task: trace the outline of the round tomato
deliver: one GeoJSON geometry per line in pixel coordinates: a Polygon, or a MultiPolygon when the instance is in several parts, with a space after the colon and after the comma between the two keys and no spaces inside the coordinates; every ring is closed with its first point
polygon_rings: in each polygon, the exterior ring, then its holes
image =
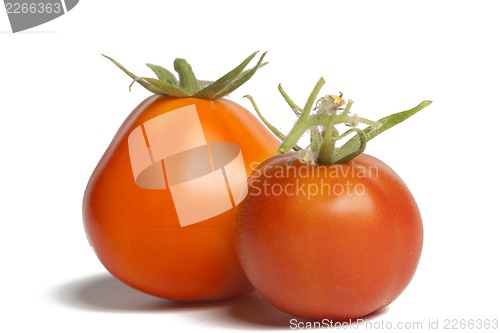
{"type": "MultiPolygon", "coordinates": [[[[134,288],[153,295],[174,300],[189,301],[215,300],[233,297],[251,290],[251,286],[244,274],[236,256],[232,231],[235,209],[246,188],[246,178],[251,173],[250,165],[260,162],[273,154],[280,143],[254,116],[241,106],[224,98],[175,97],[156,94],[143,101],[123,123],[93,173],[86,189],[83,202],[83,221],[88,238],[100,261],[116,277],[134,288]]],[[[175,92],[184,95],[208,94],[201,83],[186,78],[192,74],[186,63],[180,62],[181,85],[174,84],[166,69],[150,65],[158,74],[159,80],[139,78],[124,70],[137,81],[154,92],[158,91],[175,92]]],[[[226,87],[215,81],[211,95],[226,87]]]]}
{"type": "Polygon", "coordinates": [[[376,158],[363,153],[346,164],[319,165],[315,163],[294,161],[289,153],[270,158],[255,169],[248,181],[248,195],[237,208],[235,234],[237,252],[244,271],[256,290],[273,305],[285,312],[295,316],[311,319],[321,319],[326,318],[340,320],[363,317],[386,306],[396,299],[409,283],[416,270],[423,244],[423,228],[418,207],[408,188],[393,170],[376,158]]]}

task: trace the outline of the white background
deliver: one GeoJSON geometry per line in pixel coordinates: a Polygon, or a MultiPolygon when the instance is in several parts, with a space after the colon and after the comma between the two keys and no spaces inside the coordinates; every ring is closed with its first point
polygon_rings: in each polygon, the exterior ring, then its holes
{"type": "Polygon", "coordinates": [[[355,102],[353,111],[373,119],[410,108],[427,98],[435,102],[413,118],[370,142],[367,151],[393,167],[410,187],[420,207],[425,227],[425,243],[420,265],[411,285],[388,309],[370,318],[373,323],[421,322],[426,332],[429,320],[443,325],[446,319],[500,319],[499,255],[500,251],[498,149],[500,66],[498,5],[493,1],[240,1],[154,1],[82,0],[72,11],[58,19],[25,32],[11,34],[6,13],[0,12],[0,144],[1,150],[0,263],[0,332],[173,332],[175,328],[191,328],[196,331],[253,330],[289,330],[288,318],[254,295],[229,302],[188,305],[169,302],[135,292],[109,276],[88,246],[82,224],[81,203],[84,189],[92,171],[122,121],[148,93],[138,85],[128,92],[129,79],[99,54],[109,54],[140,75],[150,74],[145,62],[159,63],[171,69],[174,57],[187,57],[200,78],[212,79],[225,72],[255,50],[267,51],[270,64],[257,73],[253,80],[229,97],[251,109],[243,95],[250,92],[270,119],[284,127],[293,116],[277,92],[277,84],[281,82],[296,102],[302,105],[320,75],[326,78],[325,94],[341,91],[355,102]]]}

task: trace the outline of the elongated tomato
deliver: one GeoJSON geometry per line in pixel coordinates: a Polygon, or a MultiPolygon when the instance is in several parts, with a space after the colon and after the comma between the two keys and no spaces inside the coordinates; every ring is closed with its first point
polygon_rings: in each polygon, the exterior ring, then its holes
{"type": "MultiPolygon", "coordinates": [[[[214,300],[234,297],[252,289],[240,266],[235,253],[232,228],[236,205],[245,197],[247,189],[246,180],[251,171],[250,165],[260,162],[273,154],[279,143],[269,131],[249,112],[238,104],[223,98],[175,97],[155,94],[144,101],[133,111],[120,128],[91,176],[83,199],[83,218],[87,236],[99,259],[114,276],[131,286],[147,293],[170,299],[183,301],[214,300]]],[[[162,88],[168,81],[155,82],[162,88]]],[[[187,89],[181,85],[175,89],[187,89]]]]}

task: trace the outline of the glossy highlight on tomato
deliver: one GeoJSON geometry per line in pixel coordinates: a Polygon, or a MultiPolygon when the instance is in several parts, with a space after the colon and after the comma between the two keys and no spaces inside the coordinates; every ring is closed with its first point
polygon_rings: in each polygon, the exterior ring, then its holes
{"type": "Polygon", "coordinates": [[[248,181],[248,194],[237,208],[235,231],[236,250],[244,271],[257,292],[279,309],[294,316],[315,320],[329,319],[339,321],[360,318],[383,308],[395,300],[409,284],[416,271],[423,245],[423,226],[418,206],[410,191],[401,178],[388,166],[376,158],[364,153],[368,141],[412,116],[432,103],[427,100],[408,110],[392,114],[376,121],[365,118],[351,112],[353,101],[344,99],[342,95],[327,95],[315,100],[325,80],[320,77],[303,108],[299,107],[279,84],[279,91],[298,119],[286,136],[264,118],[252,97],[248,96],[260,118],[276,136],[283,140],[277,154],[255,168],[248,181]],[[309,145],[303,149],[297,142],[307,131],[310,137],[309,145]],[[368,125],[363,129],[358,128],[358,124],[368,125]],[[351,134],[355,135],[343,142],[351,134]]]}
{"type": "Polygon", "coordinates": [[[321,319],[326,318],[340,320],[363,317],[386,306],[396,299],[410,282],[416,270],[423,244],[423,227],[418,207],[408,188],[395,172],[379,160],[364,153],[347,164],[320,165],[295,161],[289,166],[290,154],[271,157],[255,169],[249,180],[249,193],[237,209],[235,232],[237,251],[245,273],[258,292],[273,305],[285,312],[295,316],[311,319],[321,319]]]}
{"type": "Polygon", "coordinates": [[[205,221],[185,227],[180,227],[174,205],[168,190],[153,190],[140,188],[134,181],[130,163],[127,139],[132,130],[147,120],[166,112],[190,105],[195,105],[208,142],[236,142],[241,149],[249,174],[251,162],[261,161],[273,154],[277,146],[277,140],[247,110],[228,100],[211,101],[202,99],[190,98],[179,99],[162,96],[152,96],[139,105],[121,127],[96,168],[87,187],[83,205],[85,228],[89,239],[99,259],[110,272],[124,282],[140,290],[154,295],[177,300],[207,300],[231,297],[250,290],[251,286],[242,271],[234,251],[232,228],[234,208],[205,221]]]}
{"type": "Polygon", "coordinates": [[[179,301],[200,301],[219,300],[234,297],[250,291],[252,287],[242,270],[235,252],[233,234],[233,224],[238,195],[251,171],[251,165],[258,163],[273,155],[280,142],[245,108],[221,96],[228,93],[247,80],[260,65],[263,57],[252,70],[242,71],[254,54],[225,76],[225,80],[212,82],[196,80],[190,66],[182,59],[176,59],[175,67],[180,77],[179,81],[163,67],[149,64],[159,79],[137,77],[110,58],[125,73],[155,94],[143,101],[128,117],[121,126],[91,176],[83,197],[83,220],[87,237],[97,256],[108,271],[118,279],[139,290],[156,296],[179,301]]]}

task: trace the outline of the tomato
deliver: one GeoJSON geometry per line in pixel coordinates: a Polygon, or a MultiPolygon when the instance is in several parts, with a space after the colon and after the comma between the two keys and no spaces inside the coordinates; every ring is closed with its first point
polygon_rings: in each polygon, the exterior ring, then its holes
{"type": "MultiPolygon", "coordinates": [[[[299,108],[279,86],[281,94],[299,118],[288,134],[284,135],[271,125],[267,125],[283,141],[278,150],[281,154],[271,157],[254,169],[248,181],[248,194],[236,209],[235,240],[237,253],[244,271],[257,292],[279,309],[291,315],[314,320],[328,319],[345,320],[363,317],[388,305],[400,295],[410,282],[416,271],[423,245],[423,226],[419,209],[410,191],[401,178],[388,166],[376,158],[363,153],[368,141],[429,105],[431,101],[424,101],[412,109],[387,116],[375,122],[351,113],[352,101],[345,102],[341,95],[327,95],[314,102],[325,79],[320,78],[303,109],[299,108]],[[302,150],[296,143],[306,131],[310,131],[310,145],[302,150]],[[352,133],[357,134],[338,148],[336,143],[352,133]],[[347,125],[348,130],[340,136],[339,126],[347,125]],[[362,130],[357,127],[360,122],[369,126],[362,130]]],[[[255,108],[261,118],[261,114],[253,101],[255,108]]]]}
{"type": "Polygon", "coordinates": [[[423,243],[423,229],[419,210],[409,190],[393,170],[376,158],[363,154],[346,164],[320,165],[296,161],[287,166],[290,155],[282,155],[271,158],[255,169],[249,180],[249,193],[237,209],[235,232],[237,251],[245,273],[258,292],[271,303],[283,311],[296,316],[312,319],[329,318],[339,320],[363,317],[390,304],[407,286],[415,273],[423,243]]]}
{"type": "Polygon", "coordinates": [[[217,300],[236,296],[253,289],[241,268],[235,252],[232,229],[236,205],[246,184],[246,177],[251,171],[250,165],[264,160],[275,152],[279,142],[253,115],[241,106],[225,98],[207,99],[192,97],[174,97],[156,94],[141,103],[122,124],[89,180],[83,199],[83,219],[87,236],[98,258],[110,273],[132,287],[153,295],[174,300],[187,301],[217,300]]]}

